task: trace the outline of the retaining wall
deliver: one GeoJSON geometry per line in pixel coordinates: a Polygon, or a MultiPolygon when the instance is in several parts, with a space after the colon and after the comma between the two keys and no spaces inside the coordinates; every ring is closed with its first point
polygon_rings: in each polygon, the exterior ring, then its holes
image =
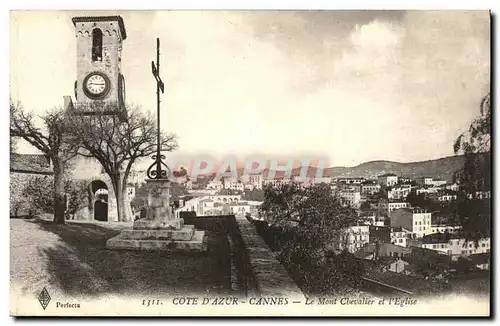
{"type": "Polygon", "coordinates": [[[285,268],[280,264],[264,241],[257,232],[255,228],[245,217],[227,216],[202,216],[194,218],[184,218],[185,224],[194,224],[196,228],[208,230],[214,228],[219,229],[223,229],[227,235],[229,244],[231,249],[231,285],[234,291],[238,292],[248,297],[278,297],[287,298],[295,300],[305,300],[305,297],[299,288],[291,278],[285,268]]]}

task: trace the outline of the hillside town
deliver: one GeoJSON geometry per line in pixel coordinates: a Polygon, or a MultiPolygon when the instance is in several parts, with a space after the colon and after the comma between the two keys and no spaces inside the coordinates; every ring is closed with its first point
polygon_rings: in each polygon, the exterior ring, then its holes
{"type": "MultiPolygon", "coordinates": [[[[201,178],[199,182],[185,181],[184,185],[189,194],[176,200],[173,208],[176,215],[180,217],[189,215],[199,217],[232,214],[252,220],[266,222],[266,217],[258,210],[263,201],[247,199],[249,193],[259,192],[263,196],[265,187],[275,187],[281,184],[295,183],[304,188],[319,184],[328,184],[333,195],[338,197],[343,206],[354,208],[358,216],[356,223],[346,227],[338,237],[332,231],[331,249],[338,253],[345,250],[367,264],[377,263],[377,270],[383,271],[372,278],[380,279],[389,284],[395,282],[394,273],[426,280],[435,276],[446,284],[446,278],[453,272],[466,270],[471,273],[482,270],[489,270],[490,263],[491,237],[484,237],[475,242],[462,233],[462,228],[449,213],[448,207],[456,202],[460,187],[457,182],[450,183],[442,180],[437,176],[425,176],[413,178],[397,175],[393,173],[386,173],[372,179],[360,177],[312,177],[304,181],[298,178],[267,180],[264,174],[249,175],[239,178],[231,177],[223,177],[218,181],[214,176],[201,178]]],[[[490,190],[468,195],[469,199],[489,199],[491,195],[490,190]]],[[[408,284],[402,282],[401,286],[405,288],[408,284]]]]}

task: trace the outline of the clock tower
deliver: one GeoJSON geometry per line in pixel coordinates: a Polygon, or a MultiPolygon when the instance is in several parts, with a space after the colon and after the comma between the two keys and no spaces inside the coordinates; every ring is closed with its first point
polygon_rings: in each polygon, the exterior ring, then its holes
{"type": "Polygon", "coordinates": [[[121,72],[122,50],[122,43],[126,38],[126,32],[122,16],[88,16],[86,17],[74,17],[72,21],[75,27],[77,46],[76,56],[77,60],[77,77],[74,87],[74,94],[76,102],[74,106],[75,113],[82,115],[95,115],[90,104],[99,102],[106,104],[106,110],[103,114],[116,115],[122,120],[126,118],[125,103],[125,80],[121,72]]]}

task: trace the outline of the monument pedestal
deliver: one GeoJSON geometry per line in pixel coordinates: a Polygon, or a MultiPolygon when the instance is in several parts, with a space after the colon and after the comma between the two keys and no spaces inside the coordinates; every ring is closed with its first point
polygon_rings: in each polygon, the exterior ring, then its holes
{"type": "Polygon", "coordinates": [[[169,205],[170,187],[170,181],[167,179],[154,179],[152,180],[146,180],[149,190],[148,199],[148,209],[146,218],[134,221],[132,229],[124,230],[117,236],[108,240],[106,246],[111,249],[150,250],[179,251],[207,251],[207,237],[204,231],[196,230],[193,225],[184,225],[184,220],[180,219],[174,218],[169,205]]]}

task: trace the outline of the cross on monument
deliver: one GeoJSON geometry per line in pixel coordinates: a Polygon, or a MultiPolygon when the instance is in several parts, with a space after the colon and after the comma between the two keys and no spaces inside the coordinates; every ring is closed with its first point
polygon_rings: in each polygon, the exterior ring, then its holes
{"type": "Polygon", "coordinates": [[[164,85],[160,76],[160,41],[157,37],[157,61],[151,63],[152,73],[156,80],[157,85],[157,149],[156,154],[152,156],[154,162],[147,170],[148,205],[146,217],[134,221],[132,229],[124,230],[117,236],[107,241],[107,248],[142,250],[190,251],[207,251],[207,236],[203,230],[196,230],[194,225],[184,225],[184,219],[172,213],[170,203],[170,178],[168,166],[162,161],[166,158],[161,153],[160,120],[160,91],[164,94],[164,85]]]}
{"type": "Polygon", "coordinates": [[[151,63],[152,73],[156,80],[157,88],[156,92],[157,96],[157,150],[156,154],[152,156],[154,163],[148,168],[147,173],[148,178],[153,179],[166,179],[169,177],[168,172],[168,166],[162,161],[166,158],[161,152],[161,146],[160,123],[160,89],[162,94],[164,91],[164,84],[160,76],[160,40],[161,39],[157,38],[157,62],[152,61],[151,63]]]}

